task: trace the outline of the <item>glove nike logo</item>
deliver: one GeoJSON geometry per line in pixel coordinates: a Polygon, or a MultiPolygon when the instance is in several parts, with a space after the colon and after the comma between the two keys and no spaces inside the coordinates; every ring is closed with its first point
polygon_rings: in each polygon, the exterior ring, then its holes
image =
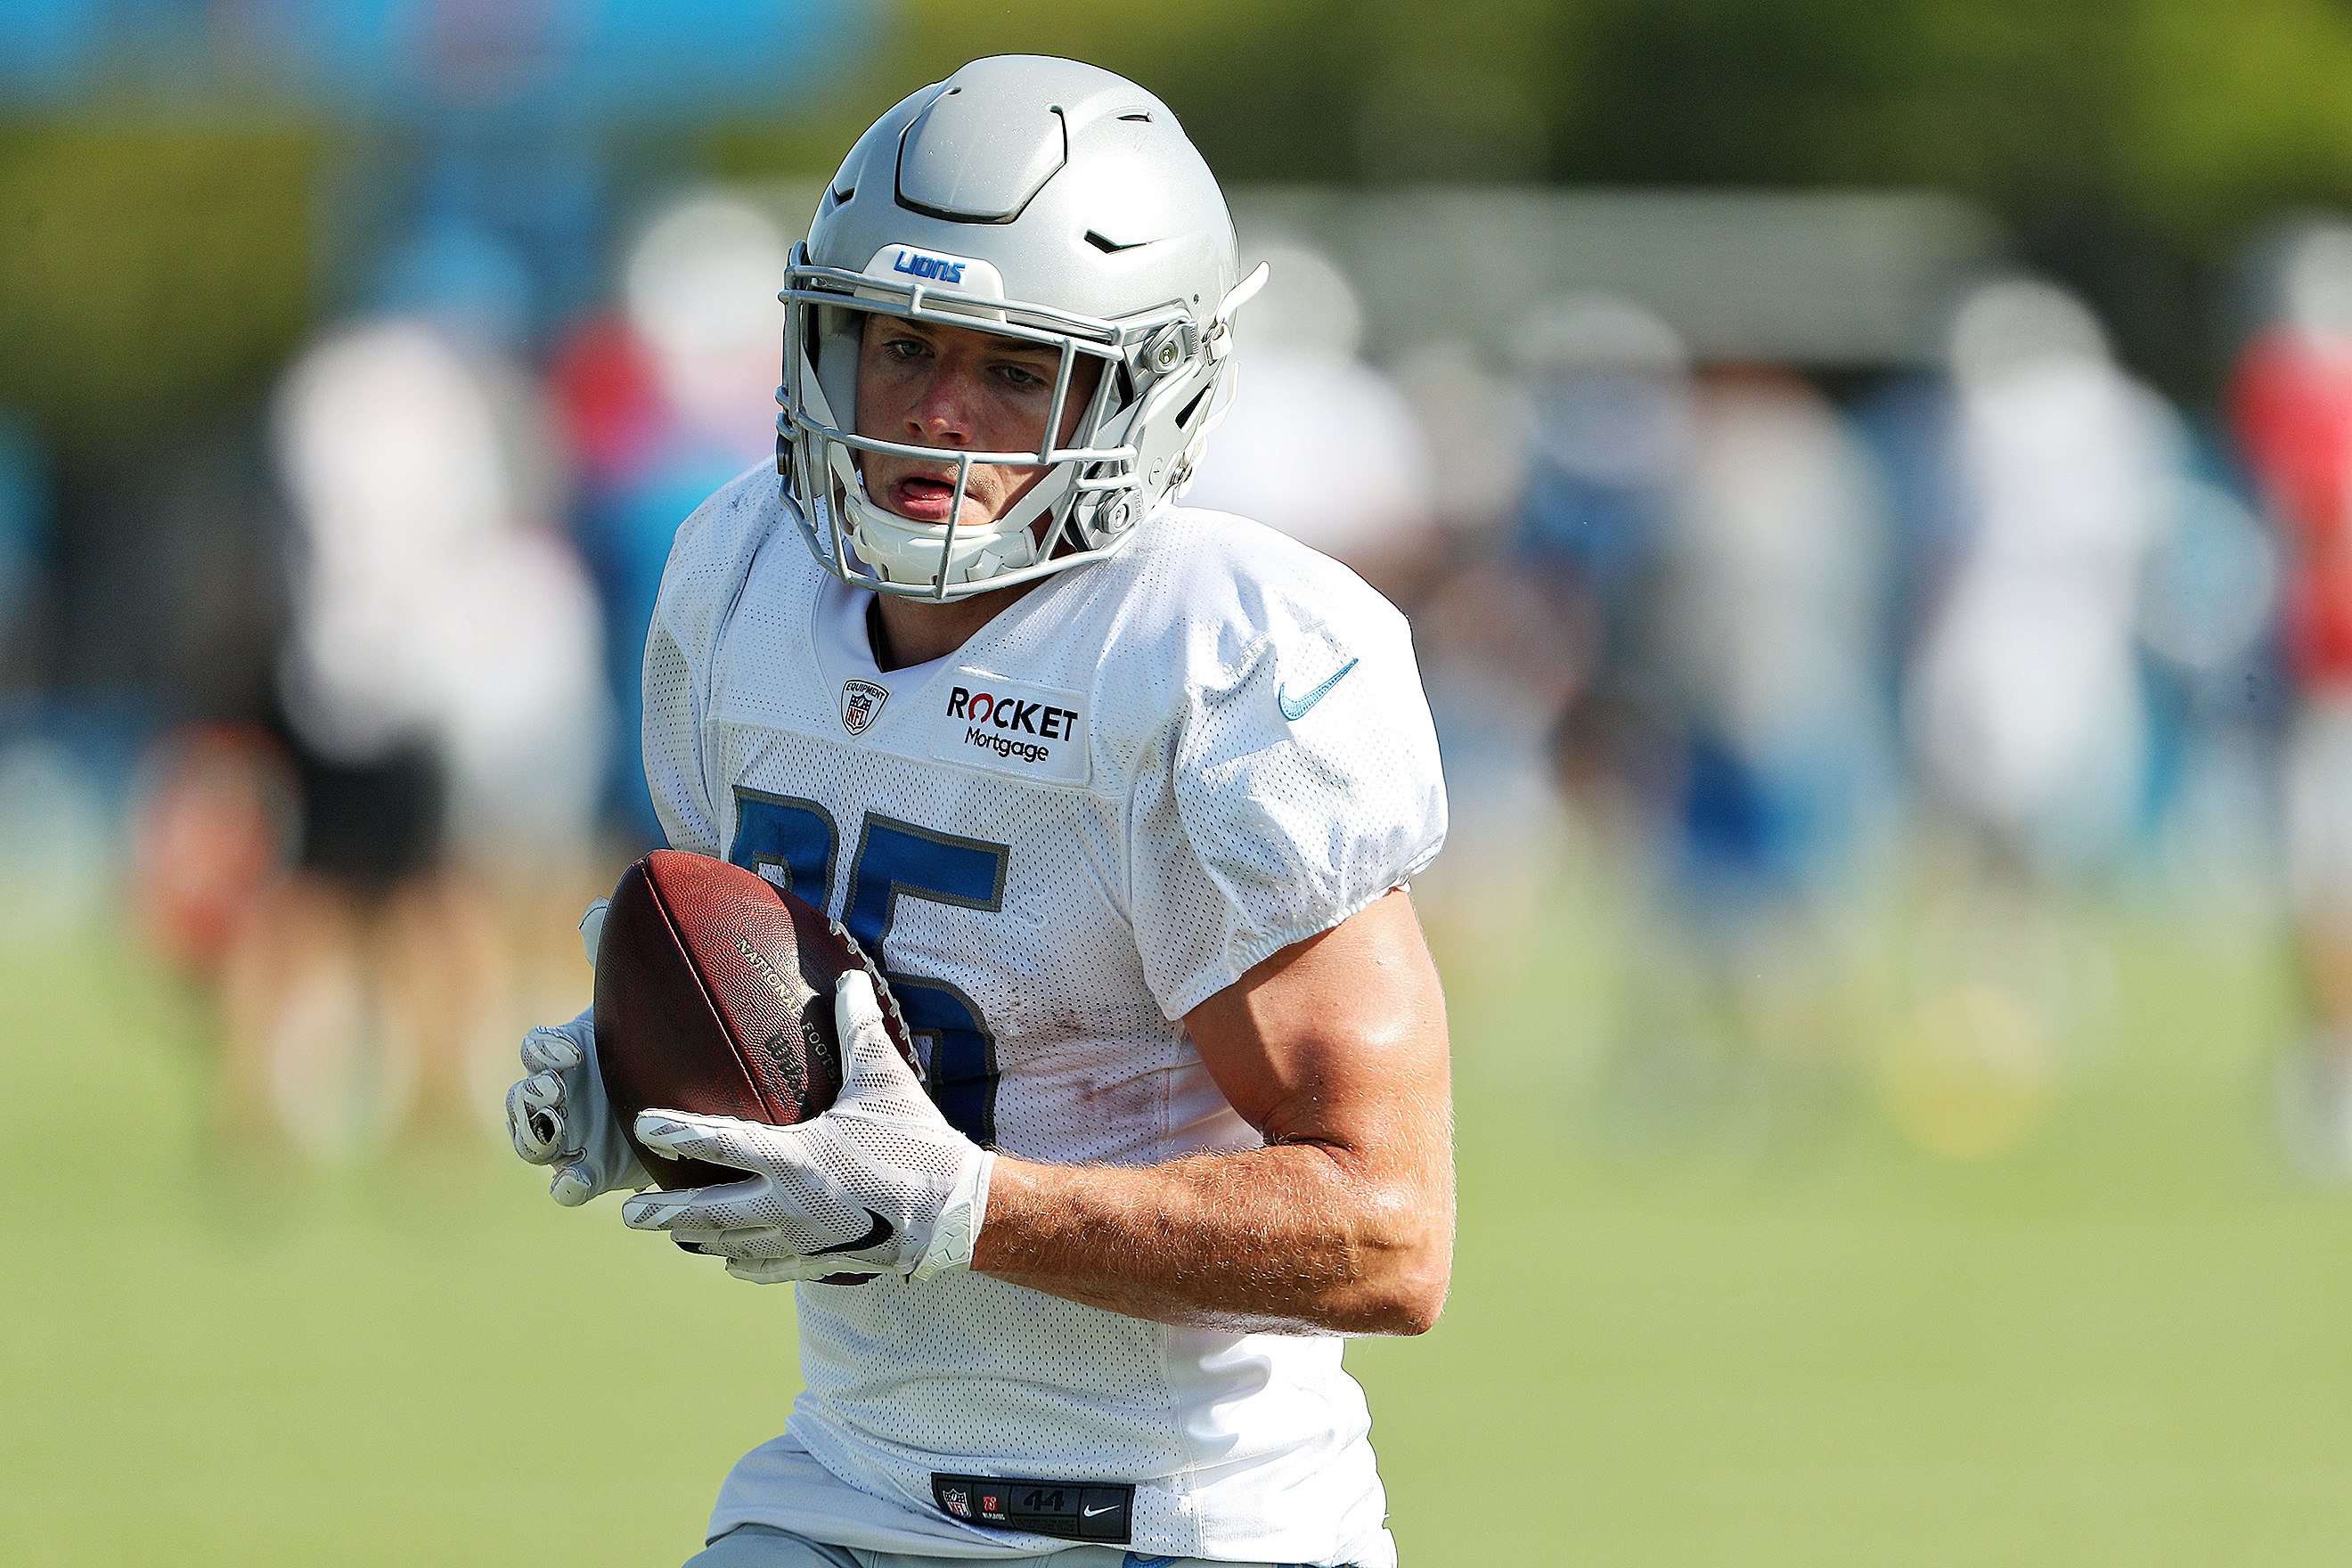
{"type": "Polygon", "coordinates": [[[1295,699],[1290,695],[1286,682],[1277,689],[1277,706],[1286,721],[1297,721],[1315,706],[1348,674],[1355,668],[1359,660],[1351,658],[1345,665],[1302,698],[1295,699]]]}
{"type": "Polygon", "coordinates": [[[892,1224],[869,1208],[866,1210],[873,1222],[872,1228],[862,1237],[829,1247],[815,1249],[806,1256],[824,1256],[862,1251],[887,1241],[894,1233],[892,1224]]]}

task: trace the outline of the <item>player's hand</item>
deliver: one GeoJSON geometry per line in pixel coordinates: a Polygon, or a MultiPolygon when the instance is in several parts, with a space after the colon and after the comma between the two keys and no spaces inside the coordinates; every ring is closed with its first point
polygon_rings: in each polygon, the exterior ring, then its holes
{"type": "Polygon", "coordinates": [[[728,1257],[730,1274],[759,1283],[814,1279],[873,1268],[919,1280],[970,1265],[995,1158],[948,1125],[891,1040],[868,975],[853,969],[838,981],[835,1011],[846,1079],[835,1104],[811,1121],[793,1128],[652,1109],[638,1115],[635,1134],[649,1149],[740,1168],[748,1179],[716,1187],[646,1194],[628,1201],[622,1212],[631,1227],[665,1230],[690,1249],[728,1257]]]}
{"type": "MultiPolygon", "coordinates": [[[[556,1165],[550,1194],[562,1205],[575,1206],[606,1192],[651,1185],[651,1180],[608,1107],[596,1059],[593,1015],[585,1012],[567,1025],[536,1027],[527,1034],[520,1049],[525,1078],[509,1089],[506,1104],[510,1134],[517,1154],[530,1164],[556,1165]]],[[[580,929],[593,963],[605,901],[598,899],[583,918],[580,929]]]]}

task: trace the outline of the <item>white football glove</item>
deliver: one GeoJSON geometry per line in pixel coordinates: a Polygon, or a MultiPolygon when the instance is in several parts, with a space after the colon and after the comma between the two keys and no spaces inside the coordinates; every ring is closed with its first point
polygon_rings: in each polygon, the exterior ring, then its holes
{"type": "MultiPolygon", "coordinates": [[[[526,1077],[509,1089],[506,1105],[510,1134],[517,1154],[529,1163],[559,1166],[551,1181],[551,1195],[561,1205],[573,1207],[609,1191],[650,1186],[651,1180],[608,1107],[596,1058],[592,1013],[583,1013],[567,1025],[535,1027],[526,1035],[520,1050],[526,1077]]],[[[600,899],[591,905],[580,927],[592,964],[606,902],[600,899]]]]}
{"type": "Polygon", "coordinates": [[[633,1228],[667,1230],[682,1247],[729,1258],[729,1273],[759,1283],[816,1279],[855,1271],[884,1270],[918,1281],[969,1266],[985,1208],[994,1158],[948,1124],[887,1035],[871,980],[854,968],[836,984],[836,1026],[844,1048],[845,1082],[836,1103],[807,1123],[786,1127],[660,1110],[644,1110],[635,1121],[637,1138],[662,1152],[738,1167],[751,1173],[746,1181],[706,1188],[644,1194],[624,1205],[624,1219],[633,1228]]]}

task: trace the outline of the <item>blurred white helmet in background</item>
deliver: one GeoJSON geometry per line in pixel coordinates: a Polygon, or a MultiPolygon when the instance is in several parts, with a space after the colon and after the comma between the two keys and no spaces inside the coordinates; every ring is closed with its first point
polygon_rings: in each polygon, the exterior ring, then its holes
{"type": "Polygon", "coordinates": [[[1358,292],[1345,272],[1327,254],[1306,244],[1284,241],[1255,247],[1255,258],[1271,268],[1268,281],[1247,321],[1237,326],[1238,340],[1254,356],[1264,351],[1346,358],[1356,356],[1362,345],[1365,321],[1358,292]]]}
{"type": "Polygon", "coordinates": [[[2339,344],[2352,339],[2352,226],[2339,222],[2320,222],[2306,226],[2288,242],[2279,269],[2279,314],[2305,342],[2339,344]]]}
{"type": "Polygon", "coordinates": [[[2105,364],[2111,357],[2107,335],[2089,309],[2077,297],[2054,284],[2032,277],[2009,277],[1982,283],[1963,297],[1948,329],[1948,357],[1954,377],[1965,384],[1981,384],[2022,369],[2053,361],[2105,364]]]}
{"type": "Polygon", "coordinates": [[[1189,481],[1213,420],[1230,361],[1232,314],[1262,280],[1263,269],[1238,286],[1233,226],[1218,184],[1165,104],[1123,78],[1075,61],[1015,55],[979,60],[894,107],[856,142],[828,187],[786,274],[783,384],[779,389],[778,468],[816,558],[843,579],[888,594],[950,600],[1100,559],[1189,481]],[[1051,411],[1037,450],[1003,453],[919,447],[856,433],[856,369],[865,318],[875,313],[1044,343],[1061,355],[1051,411]],[[973,464],[1027,464],[1049,470],[1019,504],[993,521],[929,523],[905,519],[867,499],[858,472],[859,453],[958,459],[958,497],[973,464]],[[1082,353],[1104,366],[1066,447],[1055,443],[1082,353]]]}
{"type": "Polygon", "coordinates": [[[627,319],[649,350],[665,399],[695,434],[751,461],[764,451],[768,437],[759,413],[760,400],[772,385],[778,321],[769,291],[787,262],[786,242],[768,215],[739,197],[708,191],[689,194],[667,206],[640,235],[627,254],[624,291],[627,319]]]}

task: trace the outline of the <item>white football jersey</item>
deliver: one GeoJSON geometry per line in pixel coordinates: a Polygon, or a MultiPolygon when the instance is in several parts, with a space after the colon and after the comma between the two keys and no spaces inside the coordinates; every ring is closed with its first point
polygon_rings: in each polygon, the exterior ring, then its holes
{"type": "MultiPolygon", "coordinates": [[[[1163,510],[1119,556],[1046,579],[943,660],[885,673],[869,650],[864,593],[814,563],[767,470],[753,470],[707,501],[679,531],[648,639],[645,674],[646,769],[672,846],[754,868],[842,920],[883,966],[920,1042],[930,1091],[950,1121],[978,1142],[1031,1160],[1141,1165],[1262,1142],[1216,1089],[1180,1020],[1259,961],[1359,911],[1427,865],[1443,841],[1445,812],[1433,732],[1402,616],[1345,569],[1257,524],[1210,511],[1163,510]]],[[[797,1287],[803,1393],[782,1437],[746,1457],[724,1487],[710,1532],[761,1521],[873,1550],[980,1557],[1036,1554],[1094,1540],[1151,1555],[1381,1566],[1393,1561],[1361,1392],[1341,1369],[1339,1340],[1161,1326],[961,1271],[925,1281],[797,1287]]]]}

